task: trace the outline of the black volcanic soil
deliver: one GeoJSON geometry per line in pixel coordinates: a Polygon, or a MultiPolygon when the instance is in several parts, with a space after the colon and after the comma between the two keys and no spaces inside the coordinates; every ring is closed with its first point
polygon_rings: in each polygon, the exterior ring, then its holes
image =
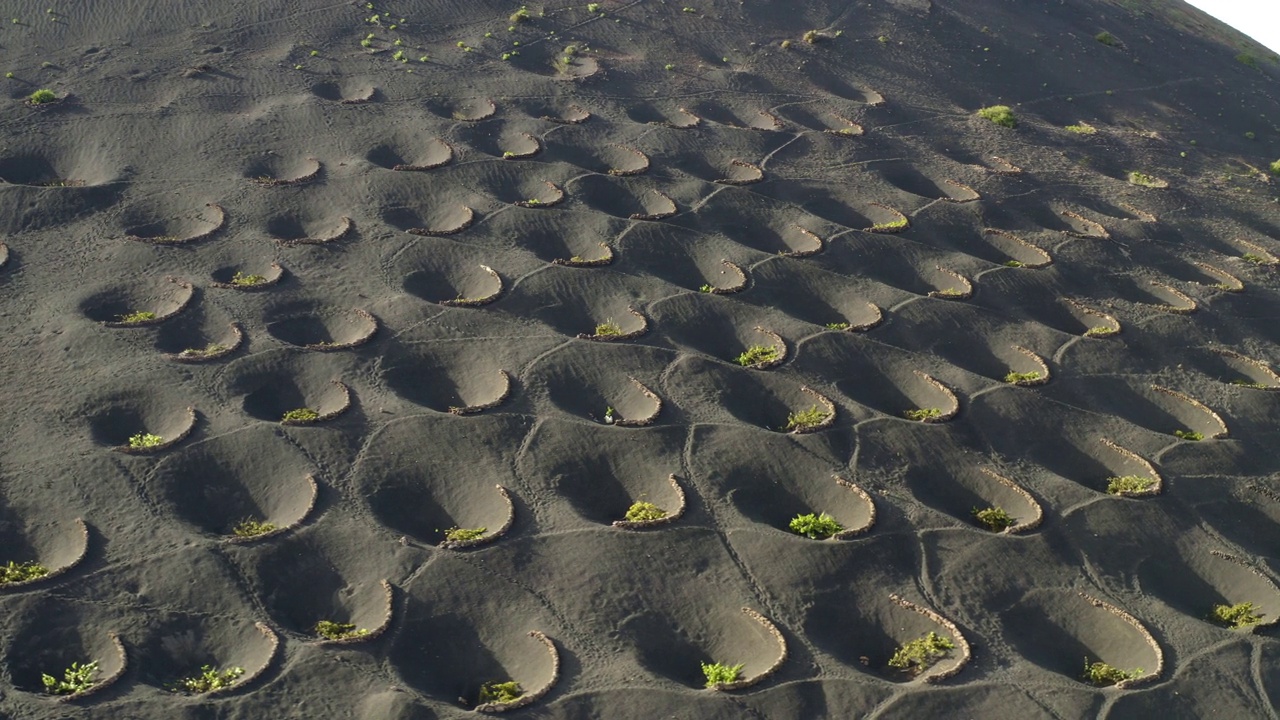
{"type": "Polygon", "coordinates": [[[485,682],[517,681],[535,700],[512,718],[1267,718],[1280,694],[1280,374],[1280,179],[1267,171],[1280,156],[1280,59],[1176,0],[872,0],[866,3],[615,0],[555,2],[373,0],[329,5],[265,0],[14,3],[4,10],[0,167],[0,564],[37,562],[54,572],[32,584],[0,586],[0,718],[340,718],[396,720],[470,717],[485,682]],[[936,665],[937,684],[887,666],[897,648],[930,632],[968,640],[936,665]],[[43,693],[40,676],[96,660],[110,687],[64,705],[43,693]],[[168,689],[203,665],[244,669],[243,681],[208,699],[168,689]],[[1086,657],[1144,673],[1131,687],[1099,689],[1080,680],[1086,657]],[[821,512],[864,534],[817,541],[790,531],[791,519],[821,512]],[[640,530],[614,526],[637,501],[676,511],[680,518],[640,530]],[[741,665],[747,689],[707,691],[701,664],[741,665]],[[1234,631],[1209,620],[1216,605],[1252,603],[1261,623],[1234,631]],[[352,623],[372,636],[351,644],[318,643],[317,621],[352,623]],[[980,526],[973,513],[997,506],[1028,527],[1007,535],[980,526]],[[1147,478],[1159,494],[1119,498],[1106,490],[1117,476],[1147,478]],[[737,357],[762,344],[786,355],[767,370],[740,366],[737,357]],[[145,455],[120,451],[142,433],[180,441],[145,455]],[[451,529],[481,530],[486,543],[467,548],[444,542],[451,529]],[[827,411],[836,415],[816,433],[791,434],[795,421],[827,411]],[[1018,127],[997,127],[975,111],[1010,105],[1018,127]],[[225,288],[237,272],[276,280],[247,293],[225,288]],[[246,518],[280,531],[250,542],[233,536],[246,518]],[[284,412],[315,409],[322,422],[282,425],[284,412]],[[161,322],[117,326],[132,312],[153,312],[161,322]],[[173,361],[184,350],[210,352],[204,362],[173,361]],[[41,87],[59,102],[25,103],[41,87]],[[1134,185],[1134,171],[1168,186],[1134,185]]]}

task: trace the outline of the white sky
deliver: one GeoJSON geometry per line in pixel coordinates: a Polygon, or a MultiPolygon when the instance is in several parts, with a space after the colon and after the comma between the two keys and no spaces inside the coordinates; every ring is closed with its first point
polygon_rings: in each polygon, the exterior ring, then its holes
{"type": "Polygon", "coordinates": [[[1192,5],[1238,29],[1276,52],[1280,54],[1280,0],[1186,0],[1192,5]]]}

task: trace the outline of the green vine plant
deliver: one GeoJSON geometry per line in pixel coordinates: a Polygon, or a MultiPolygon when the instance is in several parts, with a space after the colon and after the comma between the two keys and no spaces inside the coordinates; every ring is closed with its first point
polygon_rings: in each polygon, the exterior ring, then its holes
{"type": "Polygon", "coordinates": [[[1187,430],[1177,429],[1173,434],[1180,439],[1193,442],[1200,441],[1204,439],[1203,433],[1187,430]]]}
{"type": "Polygon", "coordinates": [[[595,329],[595,335],[599,337],[615,337],[623,334],[621,327],[610,318],[603,323],[598,324],[595,329]]]}
{"type": "Polygon", "coordinates": [[[50,571],[47,567],[34,562],[25,562],[21,563],[10,561],[4,565],[0,565],[0,586],[12,583],[28,582],[48,575],[50,571]]]}
{"type": "Polygon", "coordinates": [[[179,357],[190,358],[196,358],[207,357],[219,354],[226,351],[228,347],[223,345],[214,343],[208,345],[203,348],[188,348],[183,350],[178,353],[179,357]]]}
{"type": "Polygon", "coordinates": [[[357,629],[356,624],[342,623],[326,620],[322,620],[315,625],[314,630],[316,634],[328,640],[340,640],[364,636],[370,632],[366,629],[357,629]]]}
{"type": "Polygon", "coordinates": [[[233,667],[221,670],[209,665],[203,665],[198,674],[179,680],[171,689],[177,692],[184,692],[192,694],[204,694],[232,686],[245,672],[243,668],[233,667]]]}
{"type": "Polygon", "coordinates": [[[237,271],[229,283],[238,287],[250,287],[262,284],[268,281],[265,276],[254,274],[247,274],[237,271]]]}
{"type": "Polygon", "coordinates": [[[51,103],[57,100],[57,96],[52,90],[46,89],[38,89],[31,94],[27,99],[31,104],[36,105],[51,103]]]}
{"type": "Polygon", "coordinates": [[[1025,263],[1017,260],[1008,260],[1003,263],[1005,267],[1016,268],[1020,268],[1025,267],[1025,263]]]}
{"type": "Polygon", "coordinates": [[[42,682],[46,692],[52,695],[71,695],[85,691],[97,684],[95,677],[99,670],[97,660],[81,664],[74,661],[69,668],[65,669],[61,680],[54,676],[47,674],[42,674],[42,682]]]}
{"type": "Polygon", "coordinates": [[[1151,488],[1154,484],[1154,480],[1148,477],[1133,475],[1109,478],[1107,489],[1107,493],[1117,495],[1138,493],[1143,492],[1151,488]]]}
{"type": "Polygon", "coordinates": [[[777,359],[779,354],[778,347],[771,345],[757,345],[751,347],[745,352],[741,354],[736,358],[736,362],[742,366],[749,366],[761,363],[771,362],[777,359]]]}
{"type": "Polygon", "coordinates": [[[494,681],[485,683],[481,686],[479,697],[480,704],[497,703],[509,703],[514,701],[524,694],[524,690],[517,681],[498,682],[494,681]]]}
{"type": "Polygon", "coordinates": [[[118,316],[118,322],[126,324],[138,324],[155,320],[157,316],[154,312],[148,311],[134,311],[118,316]]]}
{"type": "Polygon", "coordinates": [[[928,420],[938,418],[942,416],[942,410],[938,408],[922,408],[904,412],[906,418],[918,422],[924,422],[928,420]]]}
{"type": "Polygon", "coordinates": [[[706,681],[705,686],[710,688],[720,684],[732,683],[738,680],[744,666],[743,664],[733,665],[728,665],[720,663],[701,663],[701,668],[706,681]]]}
{"type": "Polygon", "coordinates": [[[1091,337],[1100,338],[1113,336],[1119,332],[1116,328],[1107,326],[1094,326],[1085,331],[1084,335],[1091,337]]]}
{"type": "Polygon", "coordinates": [[[1151,188],[1164,188],[1168,187],[1168,182],[1150,175],[1137,171],[1130,171],[1128,174],[1128,181],[1134,185],[1151,188]]]}
{"type": "Polygon", "coordinates": [[[466,542],[479,539],[484,536],[487,531],[487,527],[469,528],[452,527],[444,531],[445,538],[449,542],[466,542]]]}
{"type": "Polygon", "coordinates": [[[252,538],[267,534],[276,530],[277,526],[269,522],[255,520],[251,518],[245,518],[236,525],[233,529],[233,535],[240,538],[252,538]]]}
{"type": "Polygon", "coordinates": [[[637,501],[630,506],[625,515],[625,520],[629,522],[651,522],[667,517],[667,512],[653,503],[642,501],[637,501]]]}
{"type": "Polygon", "coordinates": [[[1098,131],[1095,127],[1083,122],[1078,123],[1078,124],[1066,126],[1064,129],[1070,132],[1083,135],[1092,135],[1097,133],[1098,131]]]}
{"type": "Polygon", "coordinates": [[[1090,662],[1087,655],[1084,662],[1083,680],[1097,686],[1108,686],[1139,677],[1144,672],[1142,668],[1136,668],[1131,671],[1126,671],[1100,661],[1090,662]]]}
{"type": "Polygon", "coordinates": [[[971,513],[977,523],[994,532],[1001,532],[1016,524],[1015,519],[1005,510],[997,506],[993,506],[982,509],[972,508],[971,513]]]}
{"type": "Polygon", "coordinates": [[[1004,379],[1006,383],[1015,384],[1026,382],[1030,382],[1038,380],[1042,377],[1042,373],[1038,371],[1033,371],[1029,372],[1011,372],[1006,375],[1004,379]]]}
{"type": "Polygon", "coordinates": [[[909,222],[904,216],[891,221],[875,224],[870,228],[874,232],[880,232],[902,230],[908,226],[909,222]]]}
{"type": "Polygon", "coordinates": [[[812,513],[798,515],[791,520],[788,527],[793,532],[811,539],[824,540],[842,531],[844,527],[834,518],[824,512],[816,514],[812,513]]]}
{"type": "Polygon", "coordinates": [[[815,427],[826,421],[831,415],[830,411],[823,410],[814,405],[808,409],[788,415],[788,422],[783,431],[803,430],[815,427]]]}
{"type": "Polygon", "coordinates": [[[1253,603],[1245,602],[1233,605],[1218,604],[1213,607],[1210,619],[1214,622],[1233,629],[1243,628],[1261,621],[1262,615],[1254,611],[1253,603]]]}
{"type": "Polygon", "coordinates": [[[128,441],[128,447],[132,449],[145,449],[154,448],[160,446],[164,441],[162,436],[150,433],[139,433],[130,437],[128,441]]]}
{"type": "Polygon", "coordinates": [[[1017,119],[1010,107],[1002,105],[996,105],[983,108],[977,111],[978,116],[1000,126],[1008,128],[1017,128],[1017,119]]]}
{"type": "Polygon", "coordinates": [[[282,422],[308,422],[320,419],[320,413],[313,409],[304,407],[287,411],[282,415],[282,422]]]}
{"type": "Polygon", "coordinates": [[[844,331],[849,329],[851,323],[845,322],[834,322],[832,323],[828,323],[825,327],[830,330],[840,331],[844,331]]]}
{"type": "Polygon", "coordinates": [[[1253,389],[1269,389],[1268,385],[1250,380],[1240,379],[1235,379],[1231,381],[1231,385],[1253,389]]]}
{"type": "Polygon", "coordinates": [[[931,667],[939,660],[945,657],[956,647],[953,640],[931,631],[925,636],[906,643],[896,650],[888,662],[889,667],[907,672],[912,675],[917,675],[931,667]]]}

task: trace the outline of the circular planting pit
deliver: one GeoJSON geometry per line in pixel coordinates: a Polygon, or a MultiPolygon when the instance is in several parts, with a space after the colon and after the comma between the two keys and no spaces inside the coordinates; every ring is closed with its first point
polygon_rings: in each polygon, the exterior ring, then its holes
{"type": "MultiPolygon", "coordinates": [[[[675,684],[698,689],[707,689],[709,680],[703,670],[704,665],[718,664],[741,667],[736,676],[751,685],[763,680],[777,670],[786,657],[786,647],[771,622],[757,620],[758,613],[728,604],[705,606],[701,603],[689,603],[686,607],[672,608],[667,614],[658,609],[647,610],[627,617],[618,630],[624,642],[632,646],[641,665],[652,674],[675,684]]],[[[703,598],[712,598],[717,594],[709,588],[703,598]]],[[[737,689],[732,686],[715,689],[737,689]]]]}
{"type": "Polygon", "coordinates": [[[277,262],[256,262],[220,267],[211,273],[211,286],[215,287],[249,292],[267,289],[277,285],[285,278],[285,269],[277,262]]]}
{"type": "Polygon", "coordinates": [[[291,214],[274,216],[268,220],[266,226],[267,234],[274,238],[282,245],[314,245],[335,242],[347,238],[354,229],[354,222],[347,216],[326,215],[321,217],[307,217],[291,214]]]}
{"type": "Polygon", "coordinates": [[[323,100],[345,104],[362,104],[376,101],[382,98],[380,93],[369,81],[352,79],[344,82],[321,82],[311,87],[312,94],[323,100]]]}
{"type": "Polygon", "coordinates": [[[501,365],[517,366],[514,359],[501,357],[474,342],[409,345],[399,345],[385,354],[380,378],[396,395],[415,404],[441,412],[450,412],[457,408],[492,407],[508,398],[513,390],[513,381],[501,365]]]}
{"type": "Polygon", "coordinates": [[[176,316],[188,307],[194,297],[194,290],[190,284],[173,278],[166,278],[158,282],[115,287],[92,294],[80,302],[80,310],[87,318],[113,328],[147,327],[157,325],[176,316]]]}
{"type": "Polygon", "coordinates": [[[23,614],[22,623],[8,645],[6,665],[15,687],[24,692],[41,695],[55,701],[73,701],[108,690],[126,671],[129,661],[125,648],[118,636],[108,628],[95,627],[99,618],[75,606],[51,600],[39,608],[23,614]],[[83,666],[96,662],[96,668],[85,673],[80,683],[67,675],[74,665],[83,666]],[[50,692],[42,678],[46,675],[66,684],[58,688],[56,693],[50,692]]]}
{"type": "Polygon", "coordinates": [[[95,442],[127,453],[157,451],[171,447],[189,436],[195,428],[196,416],[192,407],[182,405],[162,392],[157,395],[138,393],[128,393],[96,399],[84,414],[87,418],[89,432],[95,442]]]}
{"type": "Polygon", "coordinates": [[[454,235],[465,230],[475,221],[475,212],[467,205],[453,204],[421,210],[405,207],[390,207],[382,210],[382,221],[409,234],[429,237],[454,235]]]}
{"type": "Polygon", "coordinates": [[[999,614],[1004,628],[1004,635],[1026,659],[1045,669],[1084,683],[1085,662],[1103,662],[1125,672],[1143,671],[1139,678],[1150,680],[1160,677],[1164,656],[1147,633],[1104,605],[1096,605],[1092,598],[1067,589],[1042,589],[1030,591],[1010,608],[999,614]]]}
{"type": "Polygon", "coordinates": [[[310,464],[303,455],[278,437],[274,428],[259,425],[203,442],[168,458],[157,466],[150,483],[157,498],[181,519],[198,531],[225,541],[239,542],[271,537],[295,527],[307,518],[314,506],[317,489],[310,464]],[[258,524],[239,534],[235,531],[246,521],[258,524]]]}
{"type": "Polygon", "coordinates": [[[344,312],[326,309],[314,308],[307,314],[285,314],[277,319],[267,318],[266,331],[280,341],[302,348],[320,351],[354,349],[372,340],[378,329],[378,322],[372,315],[360,309],[344,312]]]}
{"type": "Polygon", "coordinates": [[[255,184],[264,187],[282,187],[308,184],[318,179],[322,173],[322,165],[319,160],[313,157],[283,158],[273,153],[268,153],[250,162],[245,168],[243,176],[255,184]]]}
{"type": "Polygon", "coordinates": [[[1020,530],[1033,528],[1041,524],[1042,510],[1033,497],[1003,476],[977,468],[968,467],[943,474],[917,467],[907,471],[906,484],[913,495],[923,503],[966,524],[988,531],[1001,532],[1010,528],[1020,530]],[[989,509],[1003,510],[1008,516],[1008,524],[996,513],[976,514],[989,509]]]}
{"type": "Polygon", "coordinates": [[[69,572],[82,562],[88,553],[90,540],[89,529],[82,519],[47,522],[48,512],[44,509],[19,511],[13,507],[0,506],[0,566],[6,566],[10,563],[29,568],[33,565],[43,569],[43,573],[31,572],[29,578],[0,583],[0,593],[18,591],[35,586],[41,586],[69,572]],[[41,522],[27,522],[27,517],[39,517],[41,522]]]}
{"type": "Polygon", "coordinates": [[[138,642],[137,663],[139,680],[163,691],[191,696],[193,700],[240,693],[269,669],[278,650],[279,638],[265,624],[237,618],[184,615],[168,612],[159,612],[149,621],[147,637],[138,642]],[[225,687],[201,693],[186,689],[182,681],[199,675],[206,666],[216,671],[232,673],[226,679],[225,687]]]}
{"type": "Polygon", "coordinates": [[[1259,618],[1256,622],[1240,625],[1245,629],[1255,629],[1276,623],[1280,616],[1280,590],[1260,571],[1250,566],[1246,560],[1216,551],[1203,552],[1183,551],[1179,548],[1169,553],[1150,557],[1138,566],[1136,575],[1144,593],[1152,595],[1184,614],[1221,626],[1230,625],[1213,618],[1215,606],[1236,606],[1244,602],[1252,603],[1252,612],[1259,618]]]}
{"type": "Polygon", "coordinates": [[[209,203],[193,211],[187,210],[183,215],[177,215],[185,209],[156,206],[133,208],[124,214],[124,231],[127,238],[158,245],[178,245],[196,242],[211,237],[223,228],[226,222],[226,212],[220,205],[209,203]]]}
{"type": "Polygon", "coordinates": [[[221,317],[216,320],[201,312],[197,312],[164,325],[157,330],[155,347],[168,359],[176,362],[193,363],[207,362],[223,359],[235,353],[245,343],[246,335],[237,323],[227,321],[221,317]]]}
{"type": "Polygon", "coordinates": [[[430,170],[445,166],[451,162],[454,156],[453,147],[441,138],[425,141],[415,138],[407,138],[404,140],[375,146],[364,156],[373,164],[388,170],[413,172],[430,170]]]}
{"type": "Polygon", "coordinates": [[[898,683],[917,681],[934,682],[957,672],[968,662],[966,640],[946,625],[947,621],[926,608],[875,588],[875,594],[842,602],[831,600],[812,604],[804,619],[804,632],[822,649],[847,665],[875,677],[898,683]],[[938,654],[922,663],[907,663],[902,667],[890,664],[898,653],[910,644],[930,637],[931,632],[955,647],[949,648],[938,646],[938,654]]]}

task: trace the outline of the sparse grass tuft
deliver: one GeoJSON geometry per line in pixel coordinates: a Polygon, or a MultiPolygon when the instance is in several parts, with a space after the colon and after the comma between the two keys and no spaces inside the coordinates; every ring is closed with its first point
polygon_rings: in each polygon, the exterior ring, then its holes
{"type": "Polygon", "coordinates": [[[744,664],[732,665],[727,665],[720,663],[701,663],[701,667],[706,680],[706,687],[710,688],[716,685],[724,683],[732,683],[739,679],[744,664]]]}
{"type": "Polygon", "coordinates": [[[98,673],[98,664],[95,660],[82,664],[74,662],[64,672],[62,681],[48,674],[42,674],[42,682],[47,693],[54,695],[69,695],[85,691],[99,682],[93,678],[98,673]]]}
{"type": "Polygon", "coordinates": [[[1108,482],[1107,493],[1116,495],[1138,493],[1143,492],[1151,488],[1154,484],[1154,480],[1148,477],[1133,475],[1128,476],[1119,476],[1110,478],[1108,482]]]}
{"type": "Polygon", "coordinates": [[[465,542],[478,539],[484,536],[487,531],[487,527],[471,528],[464,528],[454,527],[444,531],[446,540],[450,542],[465,542]]]}
{"type": "Polygon", "coordinates": [[[1104,31],[1095,36],[1095,40],[1107,46],[1114,47],[1118,42],[1114,36],[1111,33],[1104,31]]]}
{"type": "Polygon", "coordinates": [[[777,359],[779,355],[779,351],[777,347],[772,345],[759,345],[750,347],[746,352],[739,355],[735,361],[742,366],[749,366],[761,363],[771,362],[777,359]]]}
{"type": "Polygon", "coordinates": [[[1280,176],[1280,160],[1276,160],[1270,164],[1269,169],[1272,175],[1280,176]]]}
{"type": "Polygon", "coordinates": [[[242,538],[252,538],[272,532],[276,529],[276,525],[269,522],[260,521],[249,518],[245,518],[233,528],[233,535],[242,538]]]}
{"type": "Polygon", "coordinates": [[[57,101],[57,96],[52,90],[46,89],[38,89],[28,97],[28,101],[32,104],[39,105],[57,101]]]}
{"type": "Polygon", "coordinates": [[[119,316],[118,322],[128,324],[138,324],[150,321],[155,320],[156,316],[155,312],[145,311],[137,311],[128,313],[119,316]]]}
{"type": "Polygon", "coordinates": [[[506,682],[488,682],[481,686],[479,700],[480,704],[491,703],[509,703],[519,698],[524,692],[519,683],[515,681],[506,682]]]}
{"type": "Polygon", "coordinates": [[[936,418],[941,417],[942,413],[941,409],[937,408],[922,408],[904,412],[905,417],[911,420],[921,422],[936,418]]]}
{"type": "Polygon", "coordinates": [[[1130,671],[1126,671],[1119,669],[1100,661],[1091,663],[1086,656],[1082,680],[1097,686],[1107,686],[1114,685],[1122,681],[1138,677],[1144,672],[1140,667],[1130,671]]]}
{"type": "Polygon", "coordinates": [[[1097,133],[1098,131],[1095,127],[1084,122],[1080,122],[1074,125],[1065,126],[1064,129],[1070,132],[1083,135],[1092,135],[1097,133]]]}
{"type": "Polygon", "coordinates": [[[326,620],[322,620],[315,625],[314,632],[324,638],[330,640],[338,640],[367,635],[369,631],[366,629],[357,629],[355,624],[342,623],[326,620]]]}
{"type": "Polygon", "coordinates": [[[983,509],[973,508],[971,514],[979,524],[994,532],[1001,532],[1017,523],[1004,509],[997,506],[993,506],[983,509]]]}
{"type": "Polygon", "coordinates": [[[1257,59],[1248,53],[1242,53],[1237,55],[1235,59],[1242,64],[1252,68],[1257,69],[1258,65],[1257,59]]]}
{"type": "Polygon", "coordinates": [[[1010,107],[1002,105],[984,107],[977,112],[979,116],[992,122],[1000,126],[1008,128],[1016,128],[1017,124],[1017,119],[1010,107]]]}
{"type": "Polygon", "coordinates": [[[629,522],[649,522],[667,517],[667,512],[652,503],[641,501],[637,501],[631,505],[625,515],[625,520],[629,522]]]}
{"type": "Polygon", "coordinates": [[[828,538],[844,529],[842,525],[831,516],[825,513],[810,513],[798,515],[789,522],[789,529],[793,532],[811,539],[822,540],[828,538]]]}
{"type": "Polygon", "coordinates": [[[0,586],[12,583],[24,582],[43,577],[49,574],[48,568],[33,562],[18,563],[10,560],[6,565],[0,565],[0,586]]]}
{"type": "Polygon", "coordinates": [[[1214,606],[1210,619],[1215,622],[1231,628],[1236,629],[1260,622],[1262,615],[1254,611],[1253,603],[1246,602],[1233,605],[1218,604],[1214,606]]]}
{"type": "Polygon", "coordinates": [[[128,441],[128,447],[132,449],[144,449],[153,448],[161,445],[164,441],[162,436],[150,433],[139,433],[130,437],[128,441]]]}
{"type": "Polygon", "coordinates": [[[177,691],[183,691],[193,694],[203,694],[229,687],[244,674],[243,668],[232,667],[222,671],[210,665],[203,665],[197,675],[181,679],[174,688],[177,691]]]}
{"type": "Polygon", "coordinates": [[[925,671],[955,648],[955,642],[934,632],[929,632],[926,636],[909,642],[900,647],[888,661],[890,667],[916,674],[925,671]]]}
{"type": "Polygon", "coordinates": [[[1004,379],[1006,383],[1017,384],[1019,383],[1035,381],[1040,379],[1043,375],[1038,371],[1032,371],[1030,372],[1011,372],[1006,375],[1004,379]]]}
{"type": "Polygon", "coordinates": [[[798,412],[789,414],[787,426],[785,428],[786,431],[797,430],[802,430],[815,427],[826,421],[831,415],[830,411],[823,410],[814,405],[808,409],[798,412]]]}
{"type": "Polygon", "coordinates": [[[595,329],[595,335],[599,337],[615,337],[623,334],[621,327],[611,319],[597,325],[595,329]]]}
{"type": "Polygon", "coordinates": [[[1200,441],[1204,439],[1203,433],[1187,430],[1175,430],[1173,434],[1180,439],[1190,441],[1200,441]]]}

